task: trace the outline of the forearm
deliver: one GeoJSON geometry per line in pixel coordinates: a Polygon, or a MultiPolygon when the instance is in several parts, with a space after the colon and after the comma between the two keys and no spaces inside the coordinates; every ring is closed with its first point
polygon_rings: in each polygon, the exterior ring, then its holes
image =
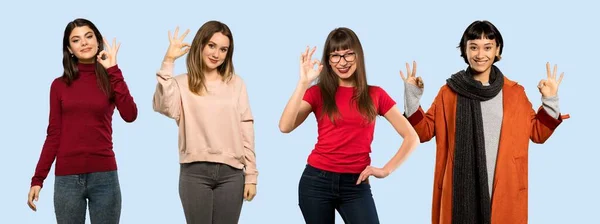
{"type": "Polygon", "coordinates": [[[127,122],[132,122],[136,120],[138,113],[137,105],[131,95],[127,85],[125,81],[121,71],[117,65],[114,66],[109,68],[108,67],[107,71],[114,94],[115,100],[115,104],[122,118],[127,122]]]}
{"type": "Polygon", "coordinates": [[[153,98],[153,110],[162,114],[168,117],[176,119],[179,117],[180,109],[180,96],[179,90],[177,84],[174,79],[172,74],[173,72],[174,64],[165,60],[156,75],[157,83],[153,98]]]}
{"type": "Polygon", "coordinates": [[[542,97],[542,105],[548,114],[549,115],[555,119],[559,119],[558,118],[560,114],[559,102],[559,98],[557,94],[556,96],[550,97],[542,97]]]}
{"type": "Polygon", "coordinates": [[[390,174],[396,170],[400,165],[404,163],[404,162],[412,152],[418,145],[420,141],[418,136],[415,131],[410,134],[411,135],[405,137],[400,147],[395,155],[388,161],[383,168],[388,174],[390,174]]]}
{"type": "Polygon", "coordinates": [[[420,88],[411,84],[409,84],[405,82],[404,85],[404,91],[405,89],[404,96],[405,114],[408,118],[409,117],[415,113],[418,109],[420,104],[420,99],[423,93],[423,89],[420,88]]]}
{"type": "Polygon", "coordinates": [[[305,93],[309,86],[309,82],[300,81],[297,85],[295,90],[289,100],[285,107],[279,122],[279,127],[282,132],[288,132],[294,129],[296,120],[298,115],[303,97],[305,93]]]}

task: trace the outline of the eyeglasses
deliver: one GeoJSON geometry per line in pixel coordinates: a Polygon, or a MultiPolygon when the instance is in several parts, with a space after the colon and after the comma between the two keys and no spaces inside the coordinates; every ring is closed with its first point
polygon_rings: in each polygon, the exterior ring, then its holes
{"type": "Polygon", "coordinates": [[[334,54],[330,55],[330,62],[333,63],[339,63],[343,57],[346,62],[353,62],[356,58],[356,53],[346,53],[348,54],[340,55],[334,54]]]}

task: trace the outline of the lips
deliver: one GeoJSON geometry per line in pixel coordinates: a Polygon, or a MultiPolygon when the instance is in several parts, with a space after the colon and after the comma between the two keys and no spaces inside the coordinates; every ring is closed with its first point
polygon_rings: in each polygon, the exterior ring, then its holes
{"type": "Polygon", "coordinates": [[[214,64],[217,64],[218,62],[218,60],[212,59],[209,58],[209,61],[214,64]]]}
{"type": "Polygon", "coordinates": [[[336,69],[341,73],[344,74],[348,72],[350,69],[350,67],[346,67],[348,68],[340,68],[336,69]]]}
{"type": "Polygon", "coordinates": [[[485,65],[488,61],[487,60],[481,61],[479,61],[475,60],[476,64],[479,65],[485,65]]]}
{"type": "Polygon", "coordinates": [[[92,48],[85,48],[80,51],[80,52],[85,53],[91,51],[92,48]]]}

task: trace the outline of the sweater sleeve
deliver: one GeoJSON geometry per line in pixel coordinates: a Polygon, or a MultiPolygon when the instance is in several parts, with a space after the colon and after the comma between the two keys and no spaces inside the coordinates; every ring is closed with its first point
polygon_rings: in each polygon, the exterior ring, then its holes
{"type": "Polygon", "coordinates": [[[256,165],[255,140],[253,122],[254,124],[254,119],[252,114],[247,91],[245,83],[240,78],[241,82],[241,89],[240,87],[238,106],[240,112],[241,130],[243,139],[245,167],[244,171],[245,177],[245,184],[257,184],[257,180],[258,172],[256,165]]]}
{"type": "Polygon", "coordinates": [[[529,111],[529,116],[531,120],[531,133],[530,138],[532,142],[536,143],[541,144],[551,137],[557,127],[563,122],[563,117],[558,111],[557,103],[558,98],[552,99],[553,98],[542,99],[543,105],[538,108],[537,113],[533,108],[531,103],[528,99],[525,92],[524,88],[521,86],[519,86],[520,96],[522,97],[522,101],[526,104],[526,108],[530,108],[529,111]],[[555,107],[551,106],[555,103],[555,107]],[[548,111],[547,108],[551,110],[552,111],[548,111]],[[552,102],[554,99],[556,102],[552,102]]]}
{"type": "Polygon", "coordinates": [[[404,96],[405,104],[404,102],[406,116],[410,117],[412,115],[417,111],[420,105],[420,99],[423,93],[423,89],[411,84],[409,84],[405,82],[404,84],[405,98],[404,96]]]}
{"type": "Polygon", "coordinates": [[[155,91],[153,99],[153,110],[166,116],[174,119],[179,120],[180,113],[181,109],[181,98],[179,89],[178,85],[173,76],[174,64],[172,63],[163,62],[161,67],[157,74],[157,80],[158,82],[155,91]]]}
{"type": "Polygon", "coordinates": [[[107,69],[107,72],[109,75],[111,86],[115,95],[115,104],[119,112],[122,119],[127,122],[132,122],[136,120],[138,113],[137,105],[131,95],[127,85],[122,74],[122,72],[118,66],[118,64],[107,69]]]}
{"type": "Polygon", "coordinates": [[[38,186],[43,187],[43,183],[47,176],[56,157],[60,142],[62,116],[61,99],[61,94],[63,86],[60,79],[55,79],[51,85],[50,93],[49,123],[47,127],[47,133],[45,141],[42,148],[41,154],[36,167],[34,175],[31,181],[31,186],[38,186]]]}
{"type": "Polygon", "coordinates": [[[553,96],[555,97],[542,97],[542,103],[543,107],[548,114],[549,115],[553,118],[556,119],[558,119],[560,113],[559,104],[559,100],[558,96],[553,96]]]}

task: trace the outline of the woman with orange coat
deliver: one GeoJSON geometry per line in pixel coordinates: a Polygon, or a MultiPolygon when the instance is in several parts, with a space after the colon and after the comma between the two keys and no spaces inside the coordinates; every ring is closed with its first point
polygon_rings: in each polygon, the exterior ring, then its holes
{"type": "Polygon", "coordinates": [[[475,21],[465,30],[459,45],[463,59],[469,67],[452,75],[441,89],[426,113],[420,106],[419,101],[423,91],[423,83],[420,77],[415,77],[416,65],[413,61],[412,73],[407,62],[407,77],[400,71],[405,87],[405,115],[416,130],[422,142],[427,142],[435,136],[437,149],[434,182],[432,210],[432,223],[448,224],[453,223],[469,224],[474,223],[527,223],[528,195],[528,150],[529,140],[538,143],[544,143],[566,116],[560,115],[557,91],[564,74],[557,79],[556,74],[556,65],[552,71],[547,63],[547,79],[539,81],[538,88],[541,94],[542,106],[535,112],[522,86],[504,76],[494,63],[500,60],[503,46],[503,40],[501,34],[493,24],[487,21],[475,21]]]}

